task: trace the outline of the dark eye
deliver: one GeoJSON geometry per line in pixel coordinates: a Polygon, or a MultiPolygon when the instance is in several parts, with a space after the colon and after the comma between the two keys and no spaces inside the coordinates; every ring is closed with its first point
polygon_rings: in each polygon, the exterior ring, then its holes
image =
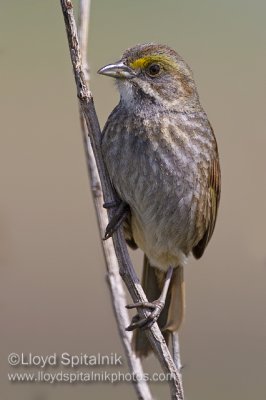
{"type": "Polygon", "coordinates": [[[150,76],[155,76],[159,74],[160,70],[161,70],[160,65],[156,64],[151,64],[148,68],[148,70],[147,71],[150,76]]]}

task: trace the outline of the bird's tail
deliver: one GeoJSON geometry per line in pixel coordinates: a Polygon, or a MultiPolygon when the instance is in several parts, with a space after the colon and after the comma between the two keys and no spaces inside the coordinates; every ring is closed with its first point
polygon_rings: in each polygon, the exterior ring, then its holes
{"type": "MultiPolygon", "coordinates": [[[[184,313],[184,286],[183,267],[174,268],[174,269],[167,295],[165,305],[157,322],[163,334],[168,345],[170,333],[178,330],[182,321],[184,313]]],[[[166,272],[160,270],[151,266],[146,256],[144,256],[144,263],[142,281],[142,286],[147,297],[150,302],[159,298],[163,287],[166,276],[166,272]]],[[[152,349],[144,331],[138,329],[134,332],[133,341],[133,345],[136,352],[139,357],[147,356],[152,349]]]]}

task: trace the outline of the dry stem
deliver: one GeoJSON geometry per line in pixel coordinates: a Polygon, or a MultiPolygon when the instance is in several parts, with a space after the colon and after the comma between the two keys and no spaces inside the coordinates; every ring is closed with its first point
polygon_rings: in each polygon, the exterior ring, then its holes
{"type": "MultiPolygon", "coordinates": [[[[72,3],[70,0],[60,0],[66,28],[74,75],[76,83],[79,102],[86,124],[82,123],[83,128],[84,144],[87,158],[95,204],[101,236],[102,236],[107,222],[106,212],[102,208],[103,198],[105,202],[111,202],[115,200],[115,195],[101,155],[101,132],[91,93],[88,88],[82,62],[72,3]],[[88,131],[90,140],[86,138],[88,131]]],[[[125,328],[128,324],[128,316],[124,308],[125,302],[125,298],[119,276],[117,272],[119,267],[119,271],[129,291],[134,302],[148,301],[137,277],[129,257],[122,230],[120,227],[113,235],[114,253],[111,239],[103,243],[103,247],[108,268],[108,277],[112,294],[113,304],[120,333],[126,352],[129,364],[133,371],[136,368],[138,372],[143,370],[141,365],[131,350],[129,333],[125,332],[125,328]]],[[[183,400],[183,391],[179,373],[173,361],[170,353],[163,337],[156,322],[151,328],[147,329],[147,335],[150,342],[156,355],[159,360],[164,372],[171,375],[169,382],[172,399],[183,400]]],[[[143,382],[137,382],[135,386],[139,399],[152,399],[147,386],[143,386],[143,382]]],[[[83,56],[86,56],[86,43],[83,42],[82,46],[83,56]]],[[[88,40],[83,37],[86,28],[79,32],[81,40],[88,40]]],[[[148,316],[146,309],[140,311],[141,316],[148,316]]]]}

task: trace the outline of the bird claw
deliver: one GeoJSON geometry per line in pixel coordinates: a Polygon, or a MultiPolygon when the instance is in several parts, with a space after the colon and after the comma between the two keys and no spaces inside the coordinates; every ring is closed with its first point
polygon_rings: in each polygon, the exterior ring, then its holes
{"type": "Polygon", "coordinates": [[[158,319],[164,306],[164,302],[160,301],[160,299],[159,299],[152,302],[142,302],[130,304],[125,307],[129,309],[136,308],[145,308],[153,310],[150,313],[147,317],[142,318],[141,319],[139,314],[135,315],[132,319],[131,323],[126,329],[127,331],[131,331],[138,328],[144,330],[150,328],[158,319]]]}
{"type": "Polygon", "coordinates": [[[129,207],[125,202],[121,201],[120,203],[114,202],[104,203],[103,207],[108,209],[110,208],[114,208],[116,207],[114,214],[111,218],[106,228],[104,238],[103,240],[106,240],[110,238],[113,234],[119,227],[127,217],[129,211],[129,207]]]}
{"type": "Polygon", "coordinates": [[[114,208],[119,206],[121,202],[122,201],[115,200],[114,201],[104,202],[103,204],[103,208],[108,209],[114,208]]]}

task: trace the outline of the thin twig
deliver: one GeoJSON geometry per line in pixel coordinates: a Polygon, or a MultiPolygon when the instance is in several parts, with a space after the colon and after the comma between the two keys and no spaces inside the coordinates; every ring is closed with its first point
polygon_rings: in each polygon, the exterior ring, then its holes
{"type": "MultiPolygon", "coordinates": [[[[128,314],[125,307],[126,303],[126,298],[123,286],[122,280],[119,274],[119,268],[112,241],[101,241],[103,249],[107,271],[107,277],[110,289],[111,298],[119,332],[123,345],[129,368],[132,376],[143,376],[144,374],[140,360],[136,356],[132,349],[131,343],[132,339],[132,332],[125,332],[125,327],[130,323],[128,314]]],[[[84,147],[86,157],[91,188],[93,196],[97,219],[101,238],[103,237],[108,221],[106,210],[103,207],[103,197],[100,180],[86,124],[81,108],[79,106],[81,127],[84,147]]],[[[87,53],[88,37],[90,9],[90,0],[80,0],[79,15],[78,32],[80,47],[80,51],[85,80],[89,91],[89,69],[87,53]]],[[[139,399],[152,400],[152,396],[149,389],[147,382],[143,380],[134,380],[133,384],[139,399]]]]}
{"type": "Polygon", "coordinates": [[[171,335],[172,339],[172,343],[173,359],[176,366],[180,374],[181,374],[181,371],[182,367],[180,351],[179,338],[178,332],[172,332],[171,335]]]}
{"type": "Polygon", "coordinates": [[[89,27],[90,17],[90,10],[91,0],[80,0],[79,5],[78,31],[81,58],[82,62],[82,66],[88,88],[89,90],[89,80],[90,82],[89,67],[87,54],[88,38],[89,27]]]}
{"type": "MultiPolygon", "coordinates": [[[[77,93],[82,111],[85,119],[91,142],[102,187],[104,199],[105,202],[112,202],[116,199],[101,154],[101,133],[97,116],[94,106],[92,96],[88,89],[82,68],[78,37],[73,12],[73,7],[70,0],[60,0],[64,17],[73,68],[77,89],[77,93]]],[[[169,382],[172,399],[180,400],[184,400],[182,385],[179,374],[163,337],[156,322],[152,327],[145,331],[154,351],[159,360],[164,372],[172,376],[169,382]]],[[[115,251],[118,261],[121,275],[129,291],[134,302],[148,301],[135,272],[128,253],[122,230],[120,227],[113,235],[113,240],[115,251]]],[[[148,313],[145,309],[140,311],[140,315],[143,317],[148,317],[148,313]]]]}

